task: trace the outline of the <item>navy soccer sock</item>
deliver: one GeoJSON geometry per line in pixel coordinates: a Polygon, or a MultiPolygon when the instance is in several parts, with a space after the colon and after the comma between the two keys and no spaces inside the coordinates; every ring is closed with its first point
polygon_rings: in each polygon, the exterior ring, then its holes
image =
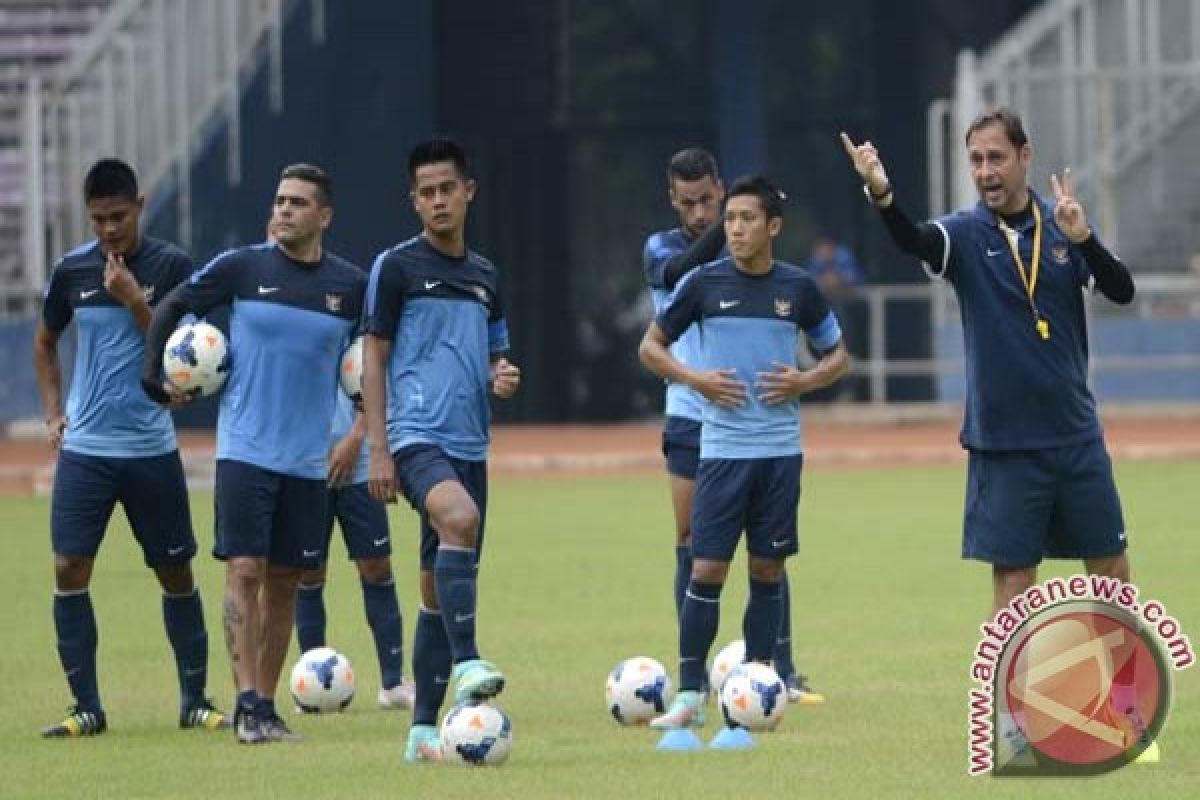
{"type": "Polygon", "coordinates": [[[434,580],[443,621],[455,664],[479,658],[476,642],[476,590],[477,572],[475,564],[475,551],[455,548],[439,547],[434,564],[434,580]]]}
{"type": "Polygon", "coordinates": [[[254,689],[249,689],[238,692],[236,700],[236,709],[243,712],[250,712],[257,713],[259,707],[260,699],[257,693],[254,689]]]}
{"type": "Polygon", "coordinates": [[[180,687],[182,708],[188,708],[203,702],[207,675],[208,639],[199,590],[186,595],[163,594],[162,606],[165,629],[175,656],[180,687]]]}
{"type": "Polygon", "coordinates": [[[677,620],[681,620],[685,595],[690,579],[692,568],[692,558],[690,545],[677,545],[675,550],[676,556],[676,567],[674,579],[674,596],[677,615],[677,620]]]}
{"type": "Polygon", "coordinates": [[[86,589],[77,592],[55,593],[53,603],[53,612],[59,657],[71,691],[80,710],[98,712],[102,711],[96,672],[96,653],[98,645],[98,635],[94,612],[89,593],[86,589]]]}
{"type": "Polygon", "coordinates": [[[774,646],[774,662],[777,673],[785,680],[794,674],[796,670],[793,659],[792,642],[790,591],[788,576],[785,572],[780,583],[780,623],[774,646]]]}
{"type": "Polygon", "coordinates": [[[770,583],[750,579],[749,596],[743,621],[743,631],[746,648],[746,660],[766,662],[772,658],[773,646],[779,630],[781,609],[780,602],[780,582],[770,583]]]}
{"type": "Polygon", "coordinates": [[[326,613],[323,601],[323,593],[324,583],[309,586],[303,585],[298,586],[296,601],[296,632],[300,652],[306,652],[313,648],[325,646],[326,638],[326,613]]]}
{"type": "Polygon", "coordinates": [[[403,674],[403,623],[393,580],[389,578],[385,583],[361,582],[366,617],[373,636],[380,668],[382,688],[391,688],[401,683],[403,674]]]}
{"type": "Polygon", "coordinates": [[[451,650],[440,612],[419,608],[414,638],[412,667],[415,686],[415,697],[412,721],[413,725],[436,725],[438,712],[442,706],[450,678],[451,664],[451,650]]]}
{"type": "Polygon", "coordinates": [[[698,691],[706,685],[707,679],[706,665],[708,653],[716,636],[719,620],[721,584],[702,583],[692,580],[687,589],[680,619],[680,689],[698,691]]]}

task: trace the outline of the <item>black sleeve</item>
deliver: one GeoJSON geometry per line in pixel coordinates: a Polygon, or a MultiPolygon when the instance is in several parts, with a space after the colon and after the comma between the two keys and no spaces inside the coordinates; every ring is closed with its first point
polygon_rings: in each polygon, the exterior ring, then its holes
{"type": "Polygon", "coordinates": [[[170,291],[155,307],[150,325],[146,333],[146,337],[141,384],[147,395],[157,402],[166,402],[171,398],[162,387],[161,375],[161,364],[167,341],[175,330],[180,319],[190,311],[185,295],[187,284],[182,284],[170,291]]]}
{"type": "Polygon", "coordinates": [[[372,269],[365,297],[366,332],[390,341],[394,339],[401,314],[407,297],[408,281],[401,262],[397,259],[389,258],[389,251],[385,251],[377,257],[372,269]]]}
{"type": "Polygon", "coordinates": [[[1125,305],[1132,301],[1135,293],[1134,283],[1128,268],[1098,240],[1094,233],[1078,246],[1094,279],[1096,288],[1114,303],[1125,305]]]}
{"type": "Polygon", "coordinates": [[[662,266],[665,289],[673,290],[679,281],[689,272],[696,267],[715,260],[725,245],[725,235],[723,223],[719,221],[712,225],[689,245],[687,249],[669,258],[662,266]]]}
{"type": "Polygon", "coordinates": [[[945,262],[945,238],[935,225],[929,222],[914,224],[894,200],[888,207],[879,209],[879,213],[893,241],[904,252],[917,257],[939,270],[945,262]]]}
{"type": "Polygon", "coordinates": [[[169,399],[161,384],[161,362],[168,340],[185,314],[192,313],[201,316],[216,306],[227,304],[232,300],[239,270],[237,258],[231,252],[219,256],[185,282],[175,287],[156,305],[146,336],[142,376],[143,390],[154,400],[161,403],[169,399]]]}

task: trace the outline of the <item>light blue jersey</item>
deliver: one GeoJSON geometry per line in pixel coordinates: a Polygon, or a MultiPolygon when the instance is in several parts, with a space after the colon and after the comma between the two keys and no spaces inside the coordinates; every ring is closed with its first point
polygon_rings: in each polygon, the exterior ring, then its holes
{"type": "Polygon", "coordinates": [[[509,349],[508,333],[497,288],[497,269],[486,259],[470,250],[462,259],[439,254],[423,237],[415,237],[382,253],[374,264],[367,292],[367,331],[393,343],[387,371],[387,430],[391,453],[412,444],[435,444],[450,457],[468,461],[486,461],[489,439],[490,415],[490,358],[509,349]]]}
{"type": "Polygon", "coordinates": [[[729,410],[705,401],[701,442],[701,459],[754,459],[797,455],[803,452],[799,399],[769,406],[758,399],[755,384],[760,372],[772,372],[776,363],[796,367],[801,335],[806,335],[814,348],[826,353],[841,341],[841,328],[815,282],[802,268],[776,261],[769,273],[756,277],[739,271],[730,257],[699,268],[680,283],[669,306],[657,319],[658,326],[672,340],[697,323],[703,330],[703,349],[696,369],[733,369],[748,389],[745,405],[729,410]]]}
{"type": "MultiPolygon", "coordinates": [[[[681,228],[653,233],[646,241],[643,252],[643,262],[645,278],[650,288],[656,316],[661,314],[671,301],[674,293],[666,287],[664,268],[668,260],[687,249],[692,242],[681,228]]],[[[701,420],[703,416],[704,398],[686,385],[667,382],[665,415],[701,420]]],[[[683,332],[670,348],[672,355],[686,365],[693,366],[699,363],[702,349],[702,332],[700,326],[691,326],[683,332]]]]}
{"type": "MultiPolygon", "coordinates": [[[[67,254],[53,270],[44,301],[43,320],[48,329],[60,333],[74,319],[77,330],[76,353],[66,409],[68,423],[63,442],[63,449],[90,456],[136,458],[164,455],[177,449],[174,427],[169,413],[150,399],[141,389],[140,378],[146,340],[129,310],[104,290],[105,255],[95,240],[67,254]]],[[[180,248],[145,236],[125,260],[151,306],[190,275],[193,262],[180,248]]]]}
{"type": "MultiPolygon", "coordinates": [[[[276,245],[270,243],[232,250],[215,258],[182,288],[181,306],[200,315],[219,305],[231,305],[230,336],[231,368],[219,408],[216,459],[242,462],[281,474],[308,479],[323,479],[327,477],[330,433],[338,394],[338,371],[341,355],[361,315],[365,276],[359,268],[326,251],[316,264],[293,261],[276,245]]],[[[157,316],[153,333],[160,336],[157,316]]]]}

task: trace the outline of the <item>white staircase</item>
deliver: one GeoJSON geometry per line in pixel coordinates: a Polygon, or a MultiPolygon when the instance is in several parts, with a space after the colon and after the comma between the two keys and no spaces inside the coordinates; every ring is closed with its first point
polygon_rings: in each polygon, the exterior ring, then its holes
{"type": "MultiPolygon", "coordinates": [[[[239,103],[245,84],[263,62],[267,63],[271,105],[277,112],[282,104],[282,47],[284,18],[300,4],[297,0],[0,0],[0,27],[8,14],[31,29],[27,36],[0,37],[0,53],[20,50],[21,57],[0,76],[6,83],[0,115],[0,314],[28,312],[45,282],[47,268],[60,254],[91,235],[81,197],[81,176],[95,159],[106,156],[122,157],[135,167],[147,198],[171,184],[177,191],[180,245],[190,246],[190,167],[198,145],[219,124],[227,129],[229,180],[233,185],[241,180],[239,103]],[[79,20],[77,27],[66,26],[64,20],[79,20]]],[[[322,37],[323,0],[311,0],[314,39],[322,37]]]]}
{"type": "Polygon", "coordinates": [[[930,205],[934,214],[975,202],[976,194],[969,180],[961,137],[969,120],[985,107],[1011,106],[1023,115],[1036,151],[1031,184],[1046,192],[1049,173],[1070,166],[1088,210],[1108,242],[1141,271],[1181,271],[1200,250],[1200,93],[1200,0],[1047,0],[980,56],[966,51],[959,56],[954,99],[936,102],[930,109],[930,205]]]}

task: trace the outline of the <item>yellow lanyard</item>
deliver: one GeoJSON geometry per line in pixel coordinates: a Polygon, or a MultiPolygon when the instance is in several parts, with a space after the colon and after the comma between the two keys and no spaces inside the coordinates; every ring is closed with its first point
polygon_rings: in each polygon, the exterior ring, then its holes
{"type": "Polygon", "coordinates": [[[1028,273],[1019,252],[1017,232],[1008,225],[1001,217],[997,216],[998,224],[1004,234],[1015,262],[1018,273],[1028,297],[1036,331],[1043,340],[1048,340],[1050,336],[1049,322],[1040,315],[1035,302],[1034,295],[1038,279],[1041,250],[1042,227],[1042,218],[1038,203],[1034,200],[1031,204],[1034,221],[1034,237],[1031,261],[1028,273]]]}

